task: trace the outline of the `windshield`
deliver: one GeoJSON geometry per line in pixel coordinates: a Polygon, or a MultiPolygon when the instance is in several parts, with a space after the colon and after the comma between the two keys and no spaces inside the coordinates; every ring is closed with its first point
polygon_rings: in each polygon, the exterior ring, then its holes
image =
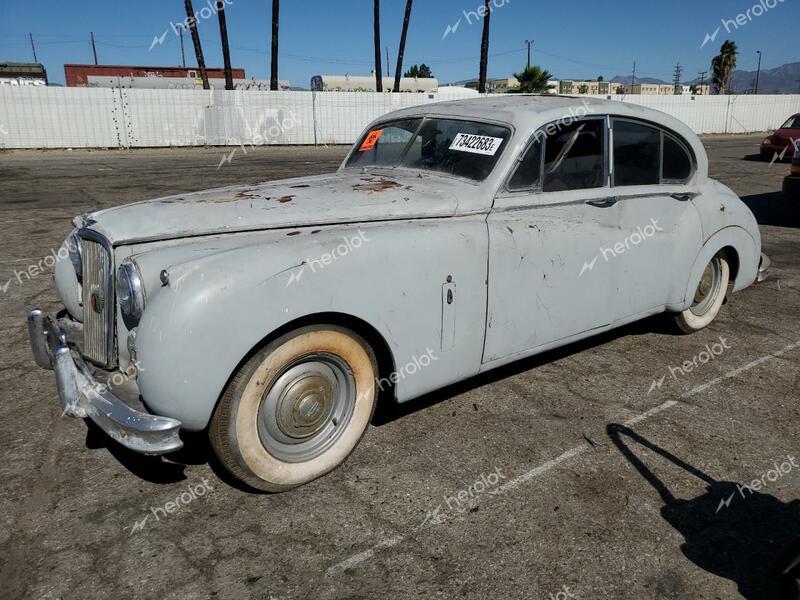
{"type": "Polygon", "coordinates": [[[418,118],[380,124],[369,131],[359,140],[345,167],[369,167],[373,166],[400,167],[437,172],[478,181],[482,181],[491,173],[511,135],[509,128],[479,122],[431,118],[418,118]]]}
{"type": "Polygon", "coordinates": [[[796,129],[800,128],[800,115],[797,115],[790,118],[787,122],[782,125],[781,129],[796,129]]]}

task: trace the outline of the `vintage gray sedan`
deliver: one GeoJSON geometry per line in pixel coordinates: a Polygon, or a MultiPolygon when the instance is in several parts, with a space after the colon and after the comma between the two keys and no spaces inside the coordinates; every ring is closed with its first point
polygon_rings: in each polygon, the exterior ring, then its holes
{"type": "Polygon", "coordinates": [[[183,194],[95,212],[76,219],[54,279],[64,310],[53,316],[32,309],[27,317],[35,358],[40,366],[54,369],[62,408],[68,415],[90,418],[117,442],[140,453],[165,454],[182,447],[179,431],[206,432],[221,463],[239,480],[262,491],[283,491],[318,478],[346,460],[364,434],[379,399],[402,402],[502,365],[662,312],[674,313],[678,328],[689,333],[710,325],[727,297],[763,277],[768,265],[753,214],[730,189],[708,177],[708,159],[700,140],[686,125],[662,113],[623,103],[565,97],[509,96],[432,104],[388,114],[369,125],[335,174],[183,194]],[[123,371],[132,377],[131,385],[106,385],[123,371]]]}

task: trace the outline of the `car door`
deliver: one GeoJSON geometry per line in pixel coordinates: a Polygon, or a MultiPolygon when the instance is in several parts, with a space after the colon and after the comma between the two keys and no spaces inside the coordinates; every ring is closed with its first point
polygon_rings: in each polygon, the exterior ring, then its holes
{"type": "Polygon", "coordinates": [[[694,163],[688,145],[677,136],[649,122],[624,118],[610,118],[611,181],[617,209],[615,216],[619,230],[618,239],[613,245],[602,250],[599,265],[604,270],[613,264],[615,287],[612,300],[612,318],[616,323],[663,310],[667,304],[683,302],[686,274],[690,272],[703,241],[701,219],[692,201],[701,190],[693,185],[694,163]]]}
{"type": "Polygon", "coordinates": [[[487,221],[489,233],[489,272],[487,329],[483,360],[486,364],[530,353],[611,323],[614,313],[612,302],[618,283],[614,267],[598,268],[600,248],[613,245],[619,236],[619,208],[613,198],[608,169],[607,117],[589,117],[576,121],[553,123],[535,133],[503,190],[499,194],[487,221]]]}

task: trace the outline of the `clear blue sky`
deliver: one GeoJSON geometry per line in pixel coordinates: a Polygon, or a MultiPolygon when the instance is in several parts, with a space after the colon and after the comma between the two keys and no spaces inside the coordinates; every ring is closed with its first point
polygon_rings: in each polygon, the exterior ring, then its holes
{"type": "MultiPolygon", "coordinates": [[[[716,41],[700,49],[706,34],[721,26],[721,19],[733,19],[762,0],[702,0],[662,2],[581,0],[572,2],[517,0],[494,0],[489,77],[505,77],[524,66],[526,56],[524,40],[534,38],[533,60],[560,78],[610,78],[618,74],[629,74],[634,60],[638,61],[637,74],[671,80],[676,61],[684,65],[684,81],[694,78],[699,71],[709,70],[710,60],[726,37],[736,40],[741,52],[738,69],[756,70],[756,50],[763,50],[765,68],[800,60],[797,31],[800,24],[799,0],[763,0],[777,6],[728,33],[722,28],[716,41]]],[[[163,44],[148,50],[154,37],[163,35],[171,23],[184,20],[183,0],[1,0],[3,17],[0,21],[0,61],[31,61],[32,56],[27,34],[33,31],[40,63],[44,62],[52,82],[64,83],[63,63],[92,63],[89,32],[95,32],[100,63],[178,66],[180,60],[179,39],[169,30],[163,44]]],[[[369,74],[373,65],[372,0],[282,0],[281,5],[281,42],[280,79],[291,79],[293,86],[308,87],[310,78],[317,74],[369,74]]],[[[482,24],[472,15],[470,25],[462,11],[475,11],[483,0],[415,0],[404,66],[425,61],[442,83],[477,77],[482,24]],[[447,27],[462,18],[458,31],[442,39],[447,27]]],[[[271,0],[230,0],[226,12],[234,66],[246,68],[247,76],[262,79],[269,77],[269,52],[271,0]]],[[[382,0],[382,44],[389,47],[393,71],[406,0],[382,0]]],[[[222,66],[217,17],[199,23],[208,66],[222,66]]],[[[187,65],[195,65],[193,53],[187,36],[187,65]]],[[[194,0],[196,12],[213,0],[194,0]]]]}

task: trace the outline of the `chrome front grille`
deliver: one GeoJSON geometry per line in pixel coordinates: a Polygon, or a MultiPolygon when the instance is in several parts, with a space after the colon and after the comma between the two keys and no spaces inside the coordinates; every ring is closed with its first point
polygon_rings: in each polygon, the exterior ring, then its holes
{"type": "Polygon", "coordinates": [[[81,240],[84,329],[83,355],[92,362],[102,366],[111,366],[112,359],[114,300],[112,282],[112,267],[110,254],[102,244],[96,241],[85,238],[81,240]]]}

